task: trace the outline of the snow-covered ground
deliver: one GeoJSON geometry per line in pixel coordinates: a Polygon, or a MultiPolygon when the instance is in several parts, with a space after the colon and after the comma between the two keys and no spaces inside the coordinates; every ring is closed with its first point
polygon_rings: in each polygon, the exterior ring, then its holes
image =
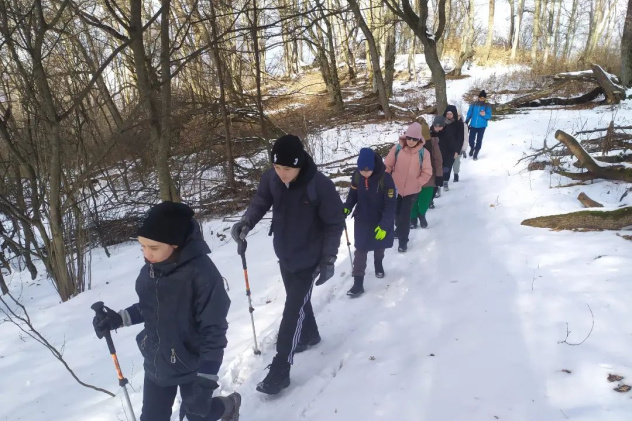
{"type": "MultiPolygon", "coordinates": [[[[523,421],[577,420],[628,421],[632,410],[631,394],[612,391],[619,384],[606,381],[609,374],[619,374],[632,382],[631,272],[632,244],[609,232],[557,232],[520,226],[522,220],[531,217],[581,209],[576,195],[582,191],[612,210],[632,200],[618,202],[627,185],[602,181],[583,187],[557,188],[570,181],[543,171],[527,172],[525,163],[515,164],[531,147],[554,142],[552,128],[573,131],[585,122],[587,127],[602,127],[612,118],[612,110],[604,107],[593,110],[569,111],[540,110],[518,114],[490,123],[479,161],[463,160],[460,183],[450,183],[451,190],[435,201],[437,208],[428,212],[429,229],[412,231],[408,254],[386,251],[384,280],[375,279],[369,264],[363,297],[352,300],[344,296],[351,283],[347,246],[342,241],[334,279],[314,290],[313,303],[323,342],[295,358],[290,388],[273,398],[254,391],[274,353],[274,343],[284,301],[284,291],[268,231],[269,220],[262,221],[249,237],[248,262],[258,336],[263,355],[255,356],[240,259],[227,231],[231,224],[217,219],[204,224],[205,236],[213,251],[211,256],[230,286],[229,341],[220,375],[222,395],[238,390],[243,395],[242,420],[355,420],[456,421],[500,420],[523,421]]],[[[64,352],[64,358],[83,381],[118,392],[117,378],[105,344],[93,335],[91,303],[100,300],[116,310],[135,303],[134,280],[143,260],[138,244],[128,243],[112,248],[109,260],[100,250],[93,251],[93,289],[62,304],[46,280],[28,281],[28,275],[13,274],[10,287],[26,306],[35,327],[64,352]]],[[[10,323],[0,323],[0,421],[35,420],[92,421],[127,420],[121,392],[115,399],[78,385],[44,347],[22,334],[10,323]]],[[[390,123],[329,131],[321,136],[323,147],[317,151],[319,163],[331,162],[363,145],[394,141],[403,127],[390,123]]],[[[131,383],[131,399],[138,417],[142,401],[142,359],[133,338],[142,327],[123,328],[113,335],[122,368],[131,383]]],[[[450,82],[450,97],[455,97],[471,87],[463,80],[450,82]]],[[[632,103],[619,106],[617,121],[632,121],[632,103]]]]}

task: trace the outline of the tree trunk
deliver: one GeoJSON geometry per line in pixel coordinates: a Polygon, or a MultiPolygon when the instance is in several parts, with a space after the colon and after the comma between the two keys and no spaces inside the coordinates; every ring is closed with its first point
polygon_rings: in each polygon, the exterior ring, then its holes
{"type": "Polygon", "coordinates": [[[628,0],[627,10],[625,20],[621,44],[621,78],[624,87],[632,87],[632,0],[628,0]]]}
{"type": "Polygon", "coordinates": [[[495,0],[489,0],[488,28],[486,41],[485,48],[486,51],[484,60],[488,62],[491,51],[493,41],[494,29],[495,4],[495,0]]]}
{"type": "Polygon", "coordinates": [[[468,0],[467,7],[467,21],[462,35],[460,53],[455,65],[452,75],[457,76],[462,76],[462,68],[467,61],[473,58],[475,52],[473,48],[474,28],[474,17],[475,13],[474,8],[474,0],[468,0]]]}
{"type": "Polygon", "coordinates": [[[9,290],[4,278],[3,274],[0,271],[0,293],[1,291],[2,295],[5,295],[9,293],[9,290]]]}
{"type": "Polygon", "coordinates": [[[515,24],[516,12],[515,10],[516,6],[515,1],[517,0],[507,0],[509,1],[510,9],[510,21],[508,37],[508,43],[509,47],[513,47],[513,39],[515,28],[515,24]]]}
{"type": "Polygon", "coordinates": [[[578,4],[579,0],[573,0],[572,4],[571,13],[569,19],[569,29],[566,36],[563,57],[566,62],[569,62],[577,28],[577,16],[578,4]]]}
{"type": "Polygon", "coordinates": [[[523,17],[525,0],[520,0],[518,6],[516,21],[513,34],[512,43],[511,60],[515,61],[520,42],[521,28],[523,17]]]}
{"type": "Polygon", "coordinates": [[[385,23],[387,26],[384,61],[384,73],[386,92],[388,99],[392,96],[395,70],[396,50],[397,22],[392,12],[389,10],[385,17],[385,23]]]}
{"type": "Polygon", "coordinates": [[[380,68],[378,50],[372,33],[362,14],[357,0],[348,0],[349,5],[363,34],[364,34],[369,52],[367,59],[367,63],[372,63],[371,68],[373,72],[373,78],[375,79],[378,90],[378,99],[383,110],[386,118],[390,119],[392,116],[389,105],[388,98],[384,81],[380,68]]]}
{"type": "Polygon", "coordinates": [[[536,65],[537,63],[539,42],[540,38],[540,28],[542,0],[535,0],[535,7],[533,21],[533,31],[531,51],[531,57],[532,65],[536,65]]]}
{"type": "Polygon", "coordinates": [[[614,104],[619,104],[621,100],[625,99],[625,91],[621,87],[614,84],[600,66],[592,64],[591,68],[596,79],[599,84],[604,90],[606,94],[606,103],[611,105],[614,104]]]}
{"type": "Polygon", "coordinates": [[[550,228],[556,230],[619,230],[627,227],[632,226],[632,207],[626,207],[611,211],[582,211],[564,214],[539,217],[523,220],[522,225],[543,228],[550,228]]]}
{"type": "Polygon", "coordinates": [[[257,2],[257,0],[253,0],[253,19],[251,23],[251,36],[252,38],[255,67],[256,98],[256,102],[261,132],[264,139],[267,139],[267,133],[262,99],[261,78],[261,64],[259,52],[258,27],[259,18],[258,16],[259,12],[257,2]]]}
{"type": "Polygon", "coordinates": [[[562,9],[561,11],[562,5],[562,0],[555,0],[557,3],[557,9],[555,13],[554,35],[553,48],[553,53],[554,59],[559,59],[560,39],[561,21],[562,9]]]}
{"type": "Polygon", "coordinates": [[[604,207],[604,205],[591,199],[589,196],[582,192],[578,195],[578,198],[577,198],[580,202],[585,208],[604,207]]]}
{"type": "Polygon", "coordinates": [[[161,25],[161,31],[160,35],[161,41],[160,55],[161,75],[161,82],[160,91],[161,95],[160,114],[160,135],[159,139],[156,170],[158,174],[159,185],[161,200],[166,201],[179,201],[179,195],[171,178],[169,162],[170,155],[171,135],[171,61],[170,22],[171,4],[171,0],[162,0],[161,25]]]}
{"type": "Polygon", "coordinates": [[[546,28],[545,49],[544,57],[543,61],[545,65],[548,63],[550,53],[552,45],[554,32],[553,28],[554,18],[554,12],[555,0],[546,0],[545,6],[546,10],[545,17],[546,28]]]}
{"type": "Polygon", "coordinates": [[[232,149],[231,122],[230,121],[229,112],[226,101],[225,78],[220,50],[216,14],[214,3],[212,0],[209,4],[211,33],[214,41],[212,46],[212,50],[216,67],[217,75],[217,79],[220,91],[220,107],[225,133],[226,172],[228,183],[231,189],[236,188],[234,168],[234,159],[232,149]]]}

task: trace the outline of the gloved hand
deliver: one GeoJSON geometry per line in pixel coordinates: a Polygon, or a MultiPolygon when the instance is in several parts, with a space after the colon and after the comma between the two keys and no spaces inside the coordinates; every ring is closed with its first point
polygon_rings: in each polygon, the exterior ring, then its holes
{"type": "Polygon", "coordinates": [[[387,232],[381,228],[382,227],[377,226],[374,231],[376,233],[375,238],[377,240],[383,240],[386,236],[387,232]]]}
{"type": "Polygon", "coordinates": [[[444,177],[442,176],[436,176],[435,181],[436,186],[438,187],[442,187],[444,184],[444,177]]]}
{"type": "Polygon", "coordinates": [[[351,211],[351,209],[345,207],[343,210],[343,212],[345,215],[346,216],[350,215],[351,211]]]}
{"type": "Polygon", "coordinates": [[[245,253],[247,244],[245,240],[247,235],[252,228],[248,222],[242,219],[240,221],[234,224],[231,230],[231,235],[234,240],[238,246],[238,254],[241,255],[245,253]]]}
{"type": "Polygon", "coordinates": [[[462,151],[461,154],[462,158],[466,159],[467,157],[467,153],[464,151],[462,151]]]}
{"type": "Polygon", "coordinates": [[[334,263],[337,257],[333,256],[326,256],[322,258],[319,266],[317,267],[312,276],[314,280],[320,273],[320,275],[316,283],[317,286],[324,284],[328,280],[333,277],[335,268],[334,263]]]}
{"type": "Polygon", "coordinates": [[[103,338],[109,331],[118,329],[123,326],[123,320],[120,314],[106,306],[102,306],[104,311],[100,312],[94,316],[93,320],[93,324],[96,334],[99,339],[103,338]]]}
{"type": "Polygon", "coordinates": [[[182,405],[186,415],[193,415],[201,417],[207,417],[211,410],[212,397],[214,390],[218,388],[217,382],[207,377],[198,374],[192,385],[191,394],[185,399],[182,400],[182,405]]]}

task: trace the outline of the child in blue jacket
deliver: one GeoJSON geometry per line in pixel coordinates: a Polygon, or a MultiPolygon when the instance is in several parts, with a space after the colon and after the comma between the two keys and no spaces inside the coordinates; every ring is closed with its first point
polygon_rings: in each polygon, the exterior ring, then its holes
{"type": "Polygon", "coordinates": [[[474,160],[478,160],[478,155],[482,146],[482,142],[484,133],[489,121],[492,117],[492,110],[490,105],[486,103],[486,93],[483,89],[479,94],[477,101],[469,106],[465,123],[470,127],[469,134],[469,142],[470,148],[469,156],[473,156],[474,160]]]}
{"type": "Polygon", "coordinates": [[[397,196],[393,179],[386,169],[381,157],[370,148],[362,148],[358,158],[358,168],[352,177],[350,189],[345,204],[344,213],[348,216],[353,211],[355,234],[355,250],[353,262],[354,285],[346,294],[354,299],[364,293],[363,283],[366,269],[368,252],[373,250],[375,274],[377,278],[384,278],[383,260],[385,249],[393,247],[394,237],[394,224],[397,196]]]}

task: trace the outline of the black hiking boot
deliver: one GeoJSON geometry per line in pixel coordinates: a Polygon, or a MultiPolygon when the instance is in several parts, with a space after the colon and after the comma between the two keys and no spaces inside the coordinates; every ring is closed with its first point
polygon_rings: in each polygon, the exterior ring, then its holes
{"type": "Polygon", "coordinates": [[[351,289],[347,292],[347,295],[351,298],[356,298],[363,294],[365,292],[363,287],[363,283],[364,277],[362,276],[354,276],[354,284],[351,289]]]}
{"type": "Polygon", "coordinates": [[[473,158],[474,160],[478,160],[478,155],[480,150],[478,149],[476,149],[474,153],[473,158]]]}
{"type": "Polygon", "coordinates": [[[236,392],[224,397],[220,397],[225,407],[225,413],[221,416],[220,421],[239,421],[239,412],[241,404],[241,394],[236,392]]]}
{"type": "Polygon", "coordinates": [[[470,149],[469,154],[469,155],[471,158],[474,154],[474,149],[470,149]]]}
{"type": "Polygon", "coordinates": [[[282,390],[290,385],[290,380],[289,376],[290,370],[290,363],[277,355],[273,359],[272,363],[268,366],[269,372],[262,382],[257,385],[256,390],[266,394],[277,394],[282,390]]]}
{"type": "Polygon", "coordinates": [[[427,228],[428,226],[428,224],[424,214],[419,216],[419,221],[421,228],[427,228]]]}
{"type": "Polygon", "coordinates": [[[454,176],[454,180],[452,181],[456,182],[459,182],[459,175],[455,173],[454,176]]]}
{"type": "Polygon", "coordinates": [[[410,229],[417,229],[417,220],[416,218],[414,219],[411,218],[410,225],[410,229]]]}
{"type": "Polygon", "coordinates": [[[398,248],[398,252],[403,253],[407,251],[407,244],[403,243],[400,243],[398,248]]]}
{"type": "Polygon", "coordinates": [[[429,207],[429,209],[435,209],[434,200],[431,200],[429,207]]]}
{"type": "Polygon", "coordinates": [[[382,261],[381,260],[379,261],[374,261],[375,274],[376,278],[384,278],[385,274],[382,261]]]}
{"type": "Polygon", "coordinates": [[[294,353],[300,353],[305,351],[309,348],[316,345],[321,342],[321,338],[318,332],[314,334],[307,335],[304,333],[302,334],[296,347],[294,353]]]}

